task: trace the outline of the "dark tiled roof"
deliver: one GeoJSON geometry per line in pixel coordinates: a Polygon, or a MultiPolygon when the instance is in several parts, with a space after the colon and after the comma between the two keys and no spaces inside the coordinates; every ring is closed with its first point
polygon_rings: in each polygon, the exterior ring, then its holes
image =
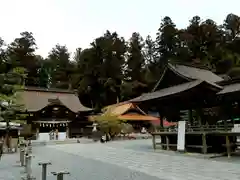
{"type": "Polygon", "coordinates": [[[217,82],[223,81],[223,78],[215,74],[209,70],[201,68],[199,68],[183,65],[174,65],[169,63],[168,65],[169,69],[170,69],[177,74],[182,77],[188,80],[202,80],[204,81],[216,83],[217,82]]]}
{"type": "Polygon", "coordinates": [[[206,83],[209,87],[213,87],[216,91],[218,91],[222,89],[222,87],[217,85],[217,84],[210,82],[208,82],[200,80],[197,80],[193,81],[185,83],[178,85],[163,89],[151,93],[147,93],[140,96],[129,101],[134,102],[140,102],[150,100],[157,99],[169,96],[183,92],[195,87],[204,83],[206,83]]]}
{"type": "Polygon", "coordinates": [[[240,92],[240,83],[236,83],[232,84],[224,86],[223,90],[221,90],[220,92],[216,93],[220,95],[234,92],[240,92]]]}
{"type": "Polygon", "coordinates": [[[24,105],[27,111],[32,112],[38,111],[51,104],[53,103],[49,100],[52,100],[57,99],[59,102],[70,110],[76,113],[79,112],[84,111],[88,111],[93,110],[82,105],[77,95],[72,91],[58,90],[59,91],[53,90],[44,89],[38,88],[29,88],[29,87],[24,89],[24,90],[19,92],[21,98],[20,99],[20,103],[24,105]]]}

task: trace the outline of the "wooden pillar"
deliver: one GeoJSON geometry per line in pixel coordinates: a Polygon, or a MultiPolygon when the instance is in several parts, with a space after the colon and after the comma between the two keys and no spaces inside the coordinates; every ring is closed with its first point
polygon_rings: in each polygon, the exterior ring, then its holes
{"type": "Polygon", "coordinates": [[[36,130],[36,138],[38,141],[39,135],[39,127],[37,127],[36,130]]]}
{"type": "Polygon", "coordinates": [[[66,138],[69,138],[69,126],[67,124],[66,131],[66,138]]]}
{"type": "Polygon", "coordinates": [[[163,131],[163,121],[164,117],[163,113],[159,111],[160,123],[160,131],[163,131]]]}
{"type": "Polygon", "coordinates": [[[188,116],[188,120],[191,126],[193,125],[193,120],[192,109],[189,109],[188,114],[189,118],[188,116]]]}
{"type": "Polygon", "coordinates": [[[198,124],[200,127],[201,131],[204,131],[204,129],[202,125],[202,116],[203,114],[202,109],[199,108],[195,111],[197,111],[197,116],[198,124]]]}
{"type": "Polygon", "coordinates": [[[231,147],[229,137],[230,136],[226,135],[226,145],[227,153],[228,157],[231,157],[231,147]]]}
{"type": "Polygon", "coordinates": [[[59,134],[58,127],[55,131],[55,140],[58,140],[59,138],[59,134]]]}
{"type": "Polygon", "coordinates": [[[169,138],[170,137],[166,136],[166,149],[169,150],[170,150],[169,145],[169,138]]]}
{"type": "Polygon", "coordinates": [[[227,120],[229,116],[229,112],[232,107],[232,105],[226,102],[226,104],[224,104],[221,108],[221,118],[223,119],[224,125],[224,130],[227,131],[228,127],[227,128],[228,124],[227,126],[227,120]]]}
{"type": "Polygon", "coordinates": [[[161,109],[161,113],[159,110],[160,120],[160,128],[161,130],[159,131],[165,131],[164,128],[163,122],[166,117],[166,110],[165,109],[161,109]]]}
{"type": "Polygon", "coordinates": [[[206,137],[206,133],[203,133],[202,136],[202,153],[205,154],[207,153],[207,144],[206,137]]]}

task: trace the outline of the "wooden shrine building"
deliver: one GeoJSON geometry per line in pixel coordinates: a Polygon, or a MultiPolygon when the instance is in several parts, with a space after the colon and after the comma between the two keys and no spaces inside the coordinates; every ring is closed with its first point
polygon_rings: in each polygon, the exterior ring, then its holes
{"type": "Polygon", "coordinates": [[[155,86],[152,92],[144,94],[138,97],[131,100],[131,102],[141,102],[150,103],[151,106],[155,106],[159,112],[160,116],[164,117],[168,116],[168,119],[180,120],[173,116],[177,114],[179,115],[178,110],[185,110],[198,109],[204,107],[212,107],[215,102],[216,94],[224,88],[217,83],[223,81],[221,77],[206,69],[183,65],[176,65],[168,64],[164,72],[155,86]]]}
{"type": "Polygon", "coordinates": [[[104,108],[103,109],[103,115],[106,114],[110,115],[117,116],[119,120],[123,120],[132,125],[135,131],[138,132],[143,128],[141,127],[150,128],[152,124],[156,121],[160,121],[161,120],[157,117],[152,116],[147,114],[134,103],[124,102],[121,103],[119,103],[108,106],[104,108]]]}
{"type": "MultiPolygon", "coordinates": [[[[183,120],[181,116],[181,111],[185,111],[188,117],[184,120],[188,121],[185,137],[185,148],[188,149],[190,148],[201,149],[203,153],[210,152],[223,152],[227,150],[227,154],[230,155],[230,152],[235,150],[238,145],[236,140],[236,136],[240,136],[240,130],[233,132],[233,125],[229,127],[226,123],[223,129],[218,129],[215,125],[217,121],[222,119],[225,123],[227,119],[232,118],[240,117],[240,109],[238,104],[240,103],[240,81],[226,80],[207,69],[202,67],[195,67],[187,65],[177,64],[168,64],[164,72],[155,86],[152,92],[144,94],[129,101],[141,104],[150,108],[154,107],[159,113],[161,118],[165,117],[169,120],[174,121],[178,121],[183,120]],[[213,110],[215,108],[219,110],[216,114],[215,120],[211,121],[212,117],[207,110],[213,110]],[[197,122],[196,129],[193,123],[197,122]],[[211,125],[215,126],[214,128],[210,127],[211,125]],[[234,115],[236,117],[230,117],[234,115]]],[[[161,146],[169,150],[170,146],[176,148],[177,136],[177,132],[167,132],[162,128],[162,132],[156,133],[160,135],[162,139],[161,146]]],[[[153,147],[157,147],[155,143],[153,147]]]]}
{"type": "Polygon", "coordinates": [[[75,137],[81,134],[82,128],[89,123],[88,122],[86,117],[92,109],[86,107],[82,105],[75,91],[56,89],[49,89],[33,87],[27,87],[20,92],[21,102],[25,107],[28,114],[27,121],[28,124],[31,125],[32,132],[36,133],[36,139],[45,140],[51,139],[50,133],[57,135],[59,139],[64,139],[70,137],[75,137]]]}

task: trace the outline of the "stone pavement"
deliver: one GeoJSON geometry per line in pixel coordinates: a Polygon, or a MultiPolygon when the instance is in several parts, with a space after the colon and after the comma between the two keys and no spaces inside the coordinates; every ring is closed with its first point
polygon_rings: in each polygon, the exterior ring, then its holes
{"type": "Polygon", "coordinates": [[[16,162],[19,158],[17,160],[17,154],[3,154],[3,155],[0,161],[0,179],[3,180],[20,180],[20,169],[17,163],[16,162]]]}
{"type": "Polygon", "coordinates": [[[88,143],[92,143],[93,141],[92,139],[82,138],[70,138],[72,139],[58,140],[53,140],[49,141],[48,139],[48,141],[44,140],[32,140],[31,142],[32,146],[40,146],[49,145],[64,144],[71,144],[80,143],[78,142],[86,144],[88,143]]]}
{"type": "MultiPolygon", "coordinates": [[[[33,175],[39,180],[41,175],[41,168],[36,164],[42,160],[50,160],[53,165],[49,167],[47,180],[52,180],[57,179],[50,174],[51,171],[56,171],[67,170],[72,174],[65,177],[65,180],[147,180],[214,180],[240,180],[240,162],[234,162],[216,161],[213,159],[207,159],[188,157],[176,154],[160,153],[153,152],[151,148],[151,140],[134,140],[132,141],[123,141],[111,142],[103,144],[99,143],[85,144],[70,144],[33,147],[33,153],[35,157],[33,160],[33,175]]],[[[0,180],[20,180],[20,170],[24,169],[16,166],[16,159],[19,159],[17,154],[15,155],[5,155],[0,163],[0,180]]]]}

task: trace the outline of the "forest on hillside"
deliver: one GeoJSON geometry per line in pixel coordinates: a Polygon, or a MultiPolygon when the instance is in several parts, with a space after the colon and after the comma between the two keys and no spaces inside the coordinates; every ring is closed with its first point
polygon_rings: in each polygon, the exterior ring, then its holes
{"type": "Polygon", "coordinates": [[[145,40],[138,32],[133,32],[129,39],[125,39],[116,32],[112,32],[108,31],[100,37],[96,37],[94,41],[90,43],[90,48],[85,49],[77,48],[72,59],[70,59],[70,53],[66,46],[58,44],[50,50],[48,57],[44,58],[35,52],[37,48],[37,43],[34,38],[34,34],[30,32],[22,32],[11,44],[6,44],[2,38],[0,40],[0,72],[5,74],[12,70],[19,67],[24,69],[26,74],[25,79],[25,86],[32,86],[50,88],[77,89],[82,103],[86,106],[96,108],[133,98],[151,90],[159,79],[167,62],[176,63],[181,63],[206,66],[216,73],[221,74],[227,74],[234,79],[240,77],[240,17],[233,14],[229,14],[220,26],[210,19],[202,19],[198,16],[193,17],[185,29],[178,29],[170,17],[164,17],[160,23],[159,29],[156,30],[156,39],[153,39],[148,35],[145,40]]]}

